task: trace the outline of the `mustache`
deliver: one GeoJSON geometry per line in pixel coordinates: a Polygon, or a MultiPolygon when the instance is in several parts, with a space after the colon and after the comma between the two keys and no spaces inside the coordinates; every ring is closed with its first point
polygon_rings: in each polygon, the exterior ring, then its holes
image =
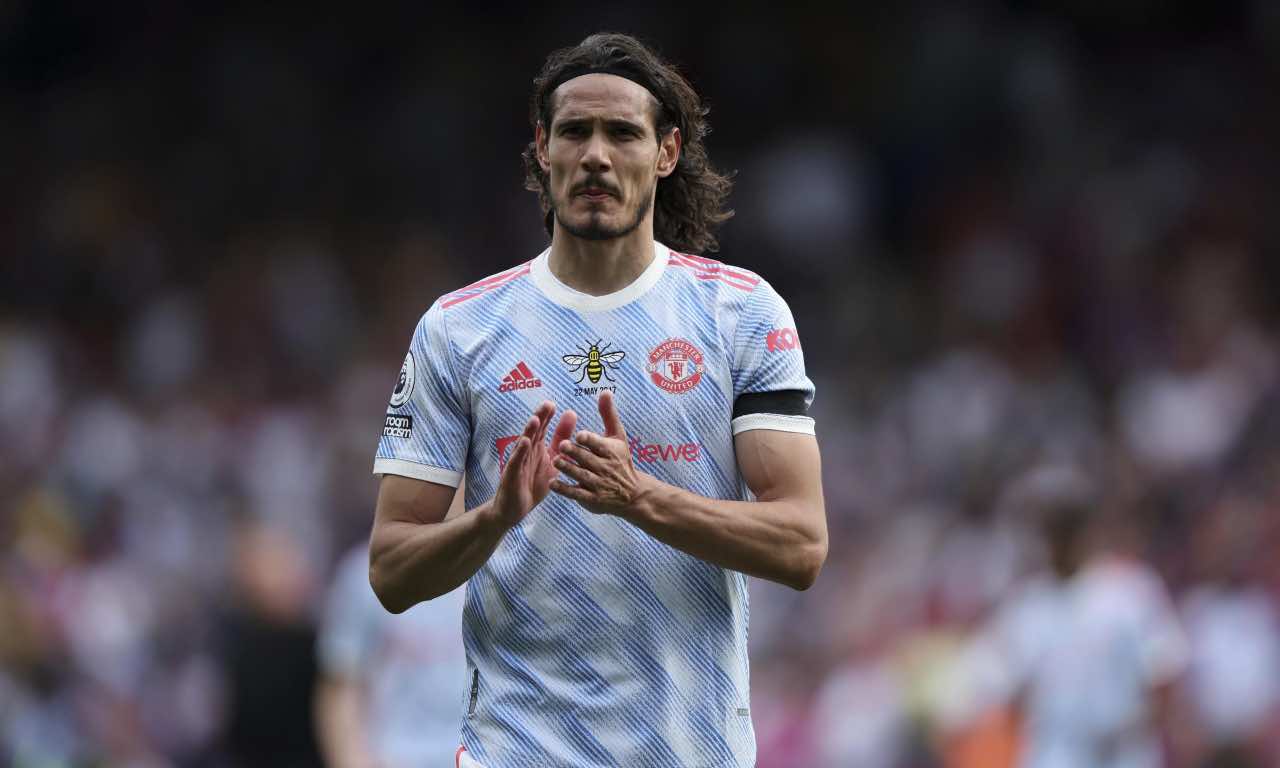
{"type": "Polygon", "coordinates": [[[589,176],[587,179],[574,186],[571,191],[571,194],[579,194],[589,189],[595,189],[603,191],[616,197],[620,197],[620,190],[607,182],[603,178],[596,176],[589,176]]]}

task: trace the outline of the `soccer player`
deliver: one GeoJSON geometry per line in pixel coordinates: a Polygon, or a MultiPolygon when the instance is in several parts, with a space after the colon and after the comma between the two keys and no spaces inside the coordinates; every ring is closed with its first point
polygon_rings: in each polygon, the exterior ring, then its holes
{"type": "Polygon", "coordinates": [[[813,583],[826,556],[827,538],[818,446],[807,410],[813,395],[791,313],[779,295],[759,275],[690,253],[715,249],[714,227],[730,216],[723,206],[730,184],[710,166],[703,140],[708,128],[699,97],[677,71],[631,37],[603,33],[551,54],[535,81],[531,109],[534,138],[525,153],[529,187],[540,195],[552,244],[532,260],[437,299],[417,326],[391,399],[373,470],[381,479],[370,549],[370,579],[383,605],[395,613],[467,582],[463,627],[470,691],[462,721],[458,764],[500,768],[523,766],[742,767],[754,765],[755,746],[749,707],[747,643],[747,575],[803,589],[813,583]],[[465,515],[444,521],[451,496],[465,474],[465,515]]]}

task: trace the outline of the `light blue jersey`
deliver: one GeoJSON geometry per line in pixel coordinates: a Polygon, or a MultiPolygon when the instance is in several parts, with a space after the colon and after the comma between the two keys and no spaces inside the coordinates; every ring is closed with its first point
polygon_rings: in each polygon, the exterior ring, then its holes
{"type": "MultiPolygon", "coordinates": [[[[595,400],[604,388],[613,391],[638,470],[706,497],[737,500],[750,498],[736,465],[732,435],[753,428],[813,433],[813,421],[804,414],[813,396],[790,310],[769,284],[750,272],[704,258],[682,255],[655,243],[655,260],[631,285],[613,294],[592,297],[564,286],[550,273],[547,250],[532,261],[440,298],[419,322],[390,404],[373,471],[456,486],[465,472],[467,509],[493,498],[502,467],[527,419],[543,399],[579,413],[579,428],[603,432],[595,400]]],[[[463,628],[471,691],[462,720],[461,740],[471,757],[487,768],[619,766],[712,768],[755,765],[755,743],[749,710],[748,603],[745,576],[682,553],[616,517],[596,515],[553,492],[503,539],[492,556],[468,582],[463,628]]]]}

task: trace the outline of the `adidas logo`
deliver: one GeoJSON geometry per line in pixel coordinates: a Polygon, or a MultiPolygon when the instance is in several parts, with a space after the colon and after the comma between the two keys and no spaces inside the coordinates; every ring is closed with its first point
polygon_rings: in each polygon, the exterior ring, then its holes
{"type": "Polygon", "coordinates": [[[525,362],[521,361],[508,375],[503,377],[499,392],[506,392],[526,389],[539,388],[543,386],[541,380],[535,376],[525,362]]]}

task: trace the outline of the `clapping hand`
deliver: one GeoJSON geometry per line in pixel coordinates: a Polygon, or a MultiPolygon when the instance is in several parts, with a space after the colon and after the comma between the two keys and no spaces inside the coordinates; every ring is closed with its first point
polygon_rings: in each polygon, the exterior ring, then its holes
{"type": "Polygon", "coordinates": [[[544,445],[545,435],[556,408],[554,403],[545,400],[530,418],[518,440],[503,470],[494,499],[494,507],[500,519],[509,526],[517,524],[539,503],[545,498],[556,475],[557,445],[566,441],[576,427],[577,415],[569,409],[561,417],[554,432],[550,446],[544,445]]]}

